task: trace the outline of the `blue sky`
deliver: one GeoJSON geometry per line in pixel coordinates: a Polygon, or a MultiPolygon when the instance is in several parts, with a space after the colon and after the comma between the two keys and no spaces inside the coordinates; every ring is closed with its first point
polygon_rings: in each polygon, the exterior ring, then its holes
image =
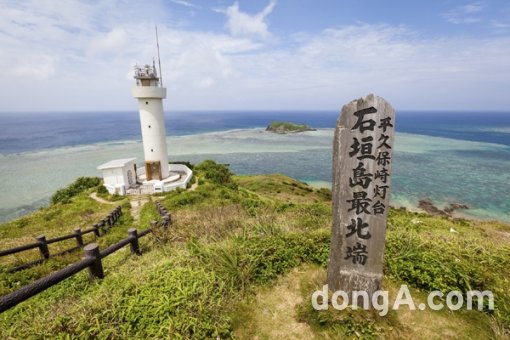
{"type": "Polygon", "coordinates": [[[399,110],[508,110],[510,103],[510,2],[505,0],[458,1],[364,0],[268,0],[210,1],[176,0],[148,1],[110,0],[99,1],[53,0],[12,1],[0,0],[0,62],[3,67],[4,80],[0,85],[0,112],[35,111],[133,110],[137,107],[130,93],[133,64],[151,62],[155,54],[154,24],[159,28],[164,83],[168,89],[167,110],[253,110],[274,109],[289,110],[338,109],[352,99],[371,93],[383,96],[399,110]]]}

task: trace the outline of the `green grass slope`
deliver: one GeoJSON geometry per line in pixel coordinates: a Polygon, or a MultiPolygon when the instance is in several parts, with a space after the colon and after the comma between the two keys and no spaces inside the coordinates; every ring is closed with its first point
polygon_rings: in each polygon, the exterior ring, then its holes
{"type": "MultiPolygon", "coordinates": [[[[92,182],[96,184],[100,181],[87,181],[86,178],[81,178],[67,188],[59,190],[54,203],[31,214],[0,225],[0,249],[7,249],[35,242],[35,236],[44,235],[48,239],[73,233],[74,228],[88,229],[105,217],[118,205],[122,205],[123,213],[121,217],[108,233],[96,239],[93,233],[82,236],[85,243],[95,241],[103,248],[108,246],[127,236],[127,230],[133,225],[129,210],[130,206],[125,201],[118,201],[111,204],[101,204],[89,196],[98,186],[86,187],[82,183],[92,182]]],[[[36,248],[31,250],[0,257],[0,296],[16,289],[80,259],[83,254],[79,251],[69,254],[52,258],[43,264],[30,269],[8,274],[9,268],[40,258],[40,251],[36,248]]],[[[76,246],[75,238],[48,245],[51,255],[76,246]]]]}
{"type": "MultiPolygon", "coordinates": [[[[384,286],[393,291],[401,284],[408,284],[417,295],[423,297],[429,290],[492,290],[497,298],[495,312],[461,311],[416,312],[396,311],[383,318],[363,311],[319,312],[312,310],[309,298],[311,292],[323,285],[329,252],[331,216],[330,191],[318,190],[283,175],[234,176],[225,168],[209,160],[194,168],[200,184],[193,190],[172,192],[156,197],[172,214],[174,222],[169,230],[161,230],[140,240],[143,256],[131,256],[128,249],[124,249],[103,260],[106,278],[90,282],[85,271],[57,285],[0,315],[0,338],[76,337],[91,338],[250,338],[293,337],[292,327],[282,328],[276,333],[258,326],[281,316],[287,325],[297,324],[308,327],[305,333],[320,338],[378,338],[415,338],[479,336],[506,338],[510,325],[510,296],[507,288],[510,275],[509,226],[495,222],[456,221],[400,210],[391,210],[388,225],[384,286]],[[437,330],[421,331],[419,326],[432,322],[439,326],[437,330]],[[299,287],[299,291],[287,294],[290,288],[281,288],[281,282],[290,282],[284,287],[299,287]],[[274,312],[268,314],[260,313],[265,307],[274,312]]],[[[139,228],[159,217],[152,202],[142,208],[139,228]]],[[[77,206],[89,196],[84,194],[67,203],[70,210],[81,211],[77,206]]],[[[130,221],[126,220],[121,225],[129,228],[130,221]]]]}

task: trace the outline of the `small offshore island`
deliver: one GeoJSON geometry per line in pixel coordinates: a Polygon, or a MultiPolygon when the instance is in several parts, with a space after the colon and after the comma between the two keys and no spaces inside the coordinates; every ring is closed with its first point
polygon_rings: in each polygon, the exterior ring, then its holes
{"type": "Polygon", "coordinates": [[[291,122],[273,121],[267,126],[266,131],[275,132],[273,133],[283,134],[296,133],[308,131],[316,131],[316,129],[309,126],[305,124],[296,124],[291,122]]]}

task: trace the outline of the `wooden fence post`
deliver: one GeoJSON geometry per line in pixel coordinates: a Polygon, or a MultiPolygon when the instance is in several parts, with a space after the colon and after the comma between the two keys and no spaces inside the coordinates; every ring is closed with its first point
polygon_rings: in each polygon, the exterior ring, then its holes
{"type": "Polygon", "coordinates": [[[83,239],[82,235],[81,230],[80,228],[75,228],[74,231],[77,244],[77,246],[82,247],[84,243],[83,244],[83,239]]]}
{"type": "Polygon", "coordinates": [[[47,259],[50,257],[48,246],[46,242],[46,237],[43,235],[39,235],[41,236],[37,236],[36,239],[37,240],[39,244],[39,248],[42,258],[47,259]]]}
{"type": "Polygon", "coordinates": [[[102,220],[101,219],[100,226],[102,228],[103,232],[104,235],[108,230],[109,229],[107,224],[107,220],[106,218],[102,220]]]}
{"type": "Polygon", "coordinates": [[[169,218],[166,214],[163,218],[163,227],[166,228],[169,226],[170,222],[169,218]]]}
{"type": "Polygon", "coordinates": [[[130,228],[128,231],[128,235],[134,238],[130,242],[131,253],[138,255],[141,255],[139,248],[138,236],[137,231],[135,228],[130,228]]]}
{"type": "Polygon", "coordinates": [[[91,279],[98,278],[102,279],[104,276],[103,265],[102,267],[101,257],[98,245],[96,243],[92,243],[84,247],[84,249],[85,257],[92,258],[95,260],[89,267],[89,274],[91,279]]]}
{"type": "Polygon", "coordinates": [[[98,237],[100,236],[99,226],[100,225],[96,223],[96,224],[93,225],[94,231],[95,236],[98,237]]]}

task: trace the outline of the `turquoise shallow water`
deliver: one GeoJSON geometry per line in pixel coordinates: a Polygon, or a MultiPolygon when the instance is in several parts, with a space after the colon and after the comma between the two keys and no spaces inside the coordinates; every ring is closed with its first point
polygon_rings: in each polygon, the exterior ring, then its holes
{"type": "MultiPolygon", "coordinates": [[[[510,146],[500,144],[405,133],[397,133],[395,148],[393,175],[392,204],[396,206],[416,207],[419,199],[430,198],[439,206],[449,203],[463,203],[471,206],[464,214],[477,218],[494,219],[510,222],[510,146]]],[[[168,138],[168,149],[172,160],[188,160],[195,163],[205,159],[214,159],[219,162],[231,164],[231,169],[237,174],[282,173],[313,184],[327,186],[331,180],[331,160],[333,129],[327,128],[295,135],[279,135],[270,133],[261,128],[202,133],[168,138]]],[[[142,147],[139,140],[106,142],[74,147],[67,147],[0,155],[0,178],[4,192],[13,194],[0,196],[0,220],[4,221],[13,218],[44,204],[55,190],[66,185],[81,175],[100,175],[95,166],[115,158],[136,157],[139,162],[143,162],[142,147]]]]}

